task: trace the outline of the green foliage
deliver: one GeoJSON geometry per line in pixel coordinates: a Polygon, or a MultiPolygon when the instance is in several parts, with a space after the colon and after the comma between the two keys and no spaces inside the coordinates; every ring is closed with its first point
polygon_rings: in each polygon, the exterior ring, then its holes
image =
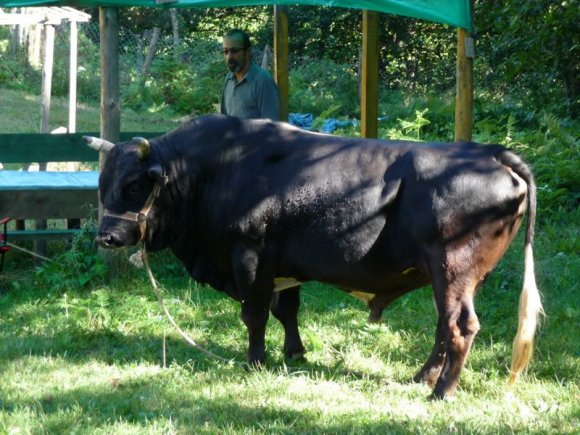
{"type": "Polygon", "coordinates": [[[9,89],[22,90],[27,90],[31,88],[40,89],[40,73],[29,66],[20,59],[15,59],[0,51],[0,82],[2,86],[9,89]]]}
{"type": "Polygon", "coordinates": [[[564,122],[552,115],[544,114],[540,120],[540,131],[544,134],[530,151],[533,163],[533,169],[538,183],[540,209],[544,211],[555,210],[562,208],[566,210],[576,210],[580,204],[580,151],[580,145],[578,139],[575,135],[577,126],[573,125],[566,127],[564,122]]]}
{"type": "Polygon", "coordinates": [[[524,2],[503,2],[485,1],[475,2],[475,20],[478,37],[478,45],[475,71],[477,75],[476,82],[500,95],[506,96],[529,110],[537,111],[548,110],[560,116],[578,116],[579,104],[578,93],[580,77],[580,32],[578,32],[578,8],[574,1],[531,0],[524,2]]]}
{"type": "Polygon", "coordinates": [[[86,287],[89,283],[93,285],[98,282],[102,281],[106,274],[106,267],[94,241],[94,233],[96,226],[96,221],[90,219],[82,228],[79,234],[74,237],[68,250],[50,262],[46,262],[38,268],[37,273],[38,284],[47,287],[52,291],[57,291],[75,289],[86,287]]]}
{"type": "Polygon", "coordinates": [[[499,143],[515,149],[518,153],[523,154],[532,165],[538,187],[538,203],[541,212],[555,211],[561,208],[568,210],[573,210],[578,207],[580,200],[580,176],[578,170],[580,163],[579,141],[576,135],[578,123],[567,120],[562,120],[551,114],[546,113],[531,120],[532,129],[523,129],[516,116],[508,112],[496,118],[492,117],[487,117],[476,122],[474,138],[479,142],[490,143],[499,143]]]}
{"type": "Polygon", "coordinates": [[[156,112],[159,108],[168,107],[177,114],[189,114],[195,116],[217,112],[222,85],[225,74],[225,66],[219,50],[219,44],[211,41],[197,40],[192,49],[179,51],[173,56],[162,56],[153,64],[150,78],[141,77],[139,72],[135,72],[124,94],[124,102],[134,110],[156,112]]]}
{"type": "Polygon", "coordinates": [[[358,92],[358,79],[354,70],[346,65],[339,65],[328,59],[322,59],[315,62],[306,62],[290,71],[289,79],[291,91],[290,95],[289,106],[291,112],[312,113],[317,116],[333,107],[340,106],[342,116],[359,116],[360,112],[358,92]]]}
{"type": "Polygon", "coordinates": [[[398,119],[400,125],[401,131],[398,130],[394,129],[391,130],[392,133],[389,137],[392,139],[404,139],[421,140],[421,129],[425,126],[430,124],[430,122],[424,115],[430,110],[427,108],[422,111],[418,110],[415,111],[415,118],[411,121],[404,120],[402,119],[398,119]],[[401,132],[403,133],[401,136],[401,132]]]}

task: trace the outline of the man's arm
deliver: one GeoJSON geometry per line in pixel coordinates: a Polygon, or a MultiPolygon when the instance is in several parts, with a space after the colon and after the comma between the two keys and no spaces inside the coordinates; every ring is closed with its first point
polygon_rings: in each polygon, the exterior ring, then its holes
{"type": "Polygon", "coordinates": [[[227,115],[225,105],[225,101],[224,94],[225,86],[222,90],[220,101],[220,113],[226,115],[227,115]]]}
{"type": "Polygon", "coordinates": [[[228,81],[228,77],[226,75],[226,77],[223,84],[222,89],[220,100],[220,113],[226,115],[228,114],[226,109],[225,100],[225,93],[228,81]]]}

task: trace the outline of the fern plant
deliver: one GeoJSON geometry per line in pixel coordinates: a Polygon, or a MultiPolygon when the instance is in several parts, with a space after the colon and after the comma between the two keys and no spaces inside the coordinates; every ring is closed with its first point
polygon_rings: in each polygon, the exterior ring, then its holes
{"type": "Polygon", "coordinates": [[[40,281],[48,286],[51,290],[58,291],[73,288],[85,287],[90,282],[97,280],[101,281],[106,275],[106,266],[98,250],[94,237],[94,231],[96,227],[96,220],[90,219],[82,226],[81,230],[73,239],[70,246],[70,249],[58,256],[52,261],[43,263],[37,270],[36,276],[40,281]]]}

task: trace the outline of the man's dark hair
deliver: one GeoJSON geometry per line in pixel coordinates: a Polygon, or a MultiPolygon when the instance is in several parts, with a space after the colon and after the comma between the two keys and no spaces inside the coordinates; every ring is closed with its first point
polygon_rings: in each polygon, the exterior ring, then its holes
{"type": "Polygon", "coordinates": [[[224,38],[228,38],[237,37],[241,38],[243,43],[243,48],[250,48],[251,44],[250,37],[248,33],[242,30],[238,29],[230,29],[224,36],[224,38]]]}

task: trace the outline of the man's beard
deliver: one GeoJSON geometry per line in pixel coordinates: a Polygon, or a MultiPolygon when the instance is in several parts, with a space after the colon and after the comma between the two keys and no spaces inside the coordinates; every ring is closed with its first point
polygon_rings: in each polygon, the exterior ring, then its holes
{"type": "Polygon", "coordinates": [[[230,72],[234,73],[238,72],[241,68],[241,66],[238,62],[234,60],[230,60],[228,64],[228,68],[230,72]]]}

